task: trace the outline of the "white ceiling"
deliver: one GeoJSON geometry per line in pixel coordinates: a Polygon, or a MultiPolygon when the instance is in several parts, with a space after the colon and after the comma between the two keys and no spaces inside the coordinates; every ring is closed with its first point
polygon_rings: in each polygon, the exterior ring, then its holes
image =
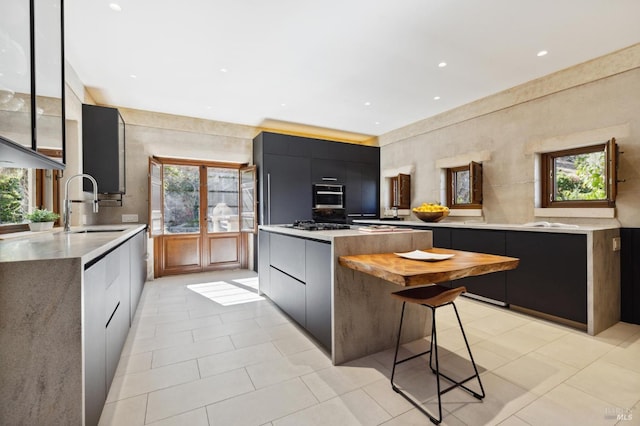
{"type": "Polygon", "coordinates": [[[256,126],[275,120],[376,136],[547,74],[640,42],[640,0],[245,0],[65,0],[66,57],[97,103],[256,126]],[[110,9],[111,1],[121,5],[120,13],[110,9]],[[545,57],[536,56],[541,49],[549,52],[545,57]]]}

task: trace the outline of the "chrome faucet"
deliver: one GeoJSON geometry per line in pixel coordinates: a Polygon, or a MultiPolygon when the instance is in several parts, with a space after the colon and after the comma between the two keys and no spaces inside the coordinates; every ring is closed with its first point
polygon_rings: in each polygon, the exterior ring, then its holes
{"type": "Polygon", "coordinates": [[[70,177],[66,182],[65,187],[64,210],[64,231],[69,233],[70,229],[70,223],[71,203],[74,202],[82,203],[91,201],[85,200],[69,200],[68,194],[68,190],[69,184],[73,179],[78,177],[85,178],[89,179],[92,183],[93,187],[93,212],[98,214],[98,208],[97,183],[95,179],[88,174],[78,174],[70,177]]]}

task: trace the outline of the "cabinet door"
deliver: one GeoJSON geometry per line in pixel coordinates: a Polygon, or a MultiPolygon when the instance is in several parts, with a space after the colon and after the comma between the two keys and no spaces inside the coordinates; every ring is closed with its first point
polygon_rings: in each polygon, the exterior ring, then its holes
{"type": "Polygon", "coordinates": [[[345,181],[346,163],[337,159],[317,159],[313,158],[311,165],[312,168],[311,173],[311,179],[312,183],[332,183],[343,184],[345,181]]]}
{"type": "Polygon", "coordinates": [[[345,205],[347,215],[350,220],[357,219],[377,218],[379,214],[379,168],[375,165],[358,162],[346,162],[345,205]]]}
{"type": "Polygon", "coordinates": [[[362,219],[363,191],[361,166],[360,163],[351,162],[347,162],[346,165],[345,198],[345,208],[349,222],[350,223],[355,219],[362,219]]]}
{"type": "Polygon", "coordinates": [[[100,417],[107,394],[107,388],[105,371],[106,355],[105,326],[104,318],[105,306],[105,296],[106,264],[102,259],[84,271],[84,318],[83,331],[85,349],[84,353],[85,409],[85,425],[97,425],[100,417]]]}
{"type": "Polygon", "coordinates": [[[263,202],[264,216],[266,224],[283,224],[292,223],[296,220],[312,220],[312,190],[310,174],[310,158],[305,158],[264,154],[263,174],[264,184],[263,202]]]}
{"type": "Polygon", "coordinates": [[[364,218],[371,217],[379,218],[379,193],[380,177],[379,166],[375,164],[363,164],[361,166],[361,188],[362,206],[361,208],[364,218]]]}
{"type": "Polygon", "coordinates": [[[552,233],[511,231],[506,233],[506,254],[520,259],[518,267],[511,271],[507,271],[507,302],[512,304],[586,324],[587,320],[587,256],[586,235],[552,233]]]}
{"type": "Polygon", "coordinates": [[[331,244],[306,240],[306,284],[305,288],[306,308],[306,328],[326,349],[331,350],[331,272],[331,244]]]}
{"type": "Polygon", "coordinates": [[[303,327],[306,325],[306,313],[305,290],[305,286],[303,282],[297,280],[275,268],[270,267],[270,287],[272,300],[285,312],[303,327]]]}
{"type": "Polygon", "coordinates": [[[262,148],[264,153],[280,155],[310,158],[314,140],[307,138],[297,136],[280,134],[275,133],[263,132],[256,139],[262,139],[262,148]]]}
{"type": "MultiPolygon", "coordinates": [[[[451,229],[451,245],[453,249],[483,253],[501,255],[505,255],[505,235],[504,231],[500,231],[469,229],[451,229]]],[[[497,272],[474,277],[470,277],[452,281],[453,287],[464,286],[467,288],[468,292],[502,302],[506,301],[506,276],[505,272],[497,272]]]]}
{"type": "Polygon", "coordinates": [[[259,287],[259,291],[271,298],[270,284],[270,258],[269,254],[270,252],[269,248],[270,244],[270,233],[265,231],[259,231],[258,236],[258,265],[259,287]]]}
{"type": "Polygon", "coordinates": [[[127,304],[119,303],[108,322],[105,329],[106,354],[105,361],[105,365],[103,370],[106,375],[106,387],[108,391],[115,374],[123,347],[126,340],[129,328],[129,310],[127,304]]]}
{"type": "Polygon", "coordinates": [[[146,232],[142,231],[134,236],[130,241],[131,259],[130,284],[130,322],[132,322],[136,311],[146,278],[146,232]]]}
{"type": "MultiPolygon", "coordinates": [[[[82,109],[83,161],[83,172],[92,176],[97,180],[99,193],[125,193],[125,157],[124,122],[117,109],[113,108],[83,104],[82,109]]],[[[91,183],[85,179],[83,183],[84,191],[92,191],[91,183]]]]}

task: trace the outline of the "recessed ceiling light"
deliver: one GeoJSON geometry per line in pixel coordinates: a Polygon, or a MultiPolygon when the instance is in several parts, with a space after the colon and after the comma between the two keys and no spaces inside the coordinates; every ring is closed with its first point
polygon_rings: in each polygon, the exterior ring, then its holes
{"type": "Polygon", "coordinates": [[[281,107],[286,107],[286,103],[281,103],[281,105],[280,103],[281,107]]]}
{"type": "Polygon", "coordinates": [[[137,75],[133,74],[130,74],[130,78],[135,79],[137,78],[137,75]]]}
{"type": "Polygon", "coordinates": [[[377,121],[373,124],[378,125],[381,123],[378,121],[377,121]]]}
{"type": "Polygon", "coordinates": [[[223,73],[227,73],[228,71],[228,69],[226,68],[221,68],[219,71],[223,73]]]}
{"type": "Polygon", "coordinates": [[[542,50],[537,53],[538,58],[539,57],[540,57],[544,56],[548,54],[548,51],[544,50],[542,50]]]}
{"type": "Polygon", "coordinates": [[[445,62],[440,62],[438,65],[438,67],[442,68],[447,66],[447,63],[445,62]]]}
{"type": "Polygon", "coordinates": [[[365,104],[363,105],[367,106],[371,106],[371,102],[367,102],[369,101],[363,103],[365,104]]]}
{"type": "Polygon", "coordinates": [[[120,5],[116,3],[110,3],[109,6],[113,11],[120,12],[122,9],[120,5]]]}
{"type": "Polygon", "coordinates": [[[436,96],[432,99],[437,100],[441,99],[440,98],[440,96],[436,96]]]}

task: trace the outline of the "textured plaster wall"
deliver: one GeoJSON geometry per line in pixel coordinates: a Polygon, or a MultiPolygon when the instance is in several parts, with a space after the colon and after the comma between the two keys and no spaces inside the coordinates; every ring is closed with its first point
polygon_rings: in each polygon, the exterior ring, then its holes
{"type": "Polygon", "coordinates": [[[619,224],[626,227],[640,227],[640,44],[630,48],[526,84],[522,86],[381,136],[381,167],[383,171],[410,165],[415,166],[412,182],[412,205],[441,200],[441,165],[459,160],[462,166],[471,158],[483,162],[483,218],[465,218],[491,223],[524,223],[536,220],[547,220],[580,224],[619,224]],[[619,184],[615,219],[569,218],[534,216],[536,188],[536,154],[542,150],[560,149],[603,142],[614,136],[624,154],[620,156],[619,178],[627,181],[619,184]]]}

